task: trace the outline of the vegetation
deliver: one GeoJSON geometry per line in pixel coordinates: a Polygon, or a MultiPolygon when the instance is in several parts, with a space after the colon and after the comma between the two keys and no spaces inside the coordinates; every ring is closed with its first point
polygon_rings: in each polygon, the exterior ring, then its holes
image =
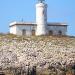
{"type": "Polygon", "coordinates": [[[37,36],[39,37],[33,36],[28,37],[26,36],[18,36],[11,34],[2,34],[1,32],[0,37],[0,71],[4,72],[4,74],[9,75],[75,75],[75,37],[73,36],[37,36]]]}
{"type": "MultiPolygon", "coordinates": [[[[68,66],[70,65],[66,66],[66,68],[60,69],[52,66],[48,66],[50,67],[40,71],[37,71],[36,67],[37,68],[36,66],[31,67],[33,68],[28,68],[26,72],[26,69],[23,69],[23,67],[13,68],[12,67],[5,69],[4,68],[4,72],[3,70],[4,74],[9,75],[7,74],[14,75],[75,75],[75,69],[75,65],[71,66],[73,65],[68,66]],[[73,66],[74,68],[72,68],[73,66]]],[[[1,68],[0,70],[1,72],[1,68]]]]}

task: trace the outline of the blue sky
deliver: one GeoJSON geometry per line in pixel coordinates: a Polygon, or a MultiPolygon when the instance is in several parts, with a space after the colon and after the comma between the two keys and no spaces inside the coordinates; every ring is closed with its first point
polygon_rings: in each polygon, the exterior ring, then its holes
{"type": "MultiPolygon", "coordinates": [[[[22,21],[23,18],[23,21],[28,22],[35,22],[35,5],[37,2],[37,0],[1,0],[0,3],[0,32],[7,33],[5,32],[9,32],[9,23],[13,22],[14,21],[22,21]]],[[[68,24],[68,30],[67,34],[70,35],[74,35],[75,37],[75,0],[46,0],[46,2],[48,5],[48,10],[47,8],[48,12],[48,16],[47,14],[48,18],[48,22],[63,22],[68,24]]]]}

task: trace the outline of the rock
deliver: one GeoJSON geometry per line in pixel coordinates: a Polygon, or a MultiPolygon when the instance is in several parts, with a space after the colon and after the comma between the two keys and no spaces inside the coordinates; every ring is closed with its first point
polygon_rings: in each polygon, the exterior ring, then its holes
{"type": "Polygon", "coordinates": [[[59,68],[57,66],[61,67],[65,67],[65,65],[71,64],[75,62],[75,38],[72,39],[68,37],[69,38],[65,37],[64,36],[64,40],[61,36],[61,38],[55,37],[36,37],[38,38],[34,37],[33,38],[31,37],[30,37],[26,38],[28,37],[23,38],[19,37],[18,39],[18,37],[12,38],[11,39],[7,37],[6,38],[4,37],[5,38],[0,38],[1,42],[0,40],[0,66],[4,67],[4,65],[5,67],[7,63],[9,67],[12,66],[16,66],[14,65],[20,64],[17,66],[21,66],[22,64],[27,65],[29,62],[30,64],[29,66],[33,67],[35,65],[39,68],[43,69],[42,68],[42,67],[44,68],[48,68],[48,66],[49,64],[55,67],[55,68],[59,68]],[[16,63],[17,61],[17,64],[16,63]]]}

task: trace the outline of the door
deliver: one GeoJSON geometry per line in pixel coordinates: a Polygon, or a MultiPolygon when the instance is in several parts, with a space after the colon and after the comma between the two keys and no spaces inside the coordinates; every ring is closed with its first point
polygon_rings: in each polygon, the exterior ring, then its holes
{"type": "Polygon", "coordinates": [[[35,30],[32,30],[32,35],[35,35],[35,30]]]}
{"type": "Polygon", "coordinates": [[[22,35],[26,35],[26,30],[24,28],[22,31],[22,35]]]}
{"type": "Polygon", "coordinates": [[[62,35],[62,31],[59,30],[58,33],[60,35],[62,35]]]}
{"type": "Polygon", "coordinates": [[[53,31],[51,29],[49,32],[49,35],[53,35],[53,31]]]}

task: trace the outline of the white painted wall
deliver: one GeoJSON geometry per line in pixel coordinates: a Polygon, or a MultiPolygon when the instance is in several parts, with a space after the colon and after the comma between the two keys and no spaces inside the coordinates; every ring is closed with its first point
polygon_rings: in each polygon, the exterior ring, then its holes
{"type": "Polygon", "coordinates": [[[47,33],[47,4],[43,3],[37,3],[36,6],[36,25],[37,23],[36,35],[46,35],[47,33]]]}
{"type": "MultiPolygon", "coordinates": [[[[10,32],[11,34],[22,35],[22,31],[24,29],[26,30],[26,36],[31,36],[32,35],[32,30],[35,30],[36,31],[37,28],[37,25],[26,25],[26,24],[25,25],[22,25],[22,24],[21,25],[14,25],[14,26],[10,27],[10,32]]],[[[49,26],[47,25],[47,29],[49,34],[49,31],[52,31],[53,32],[53,35],[58,35],[58,33],[59,31],[62,31],[62,35],[66,35],[66,32],[67,32],[67,26],[64,26],[64,25],[55,25],[53,26],[53,25],[50,26],[50,25],[49,26]]],[[[36,32],[35,32],[36,33],[36,32]]],[[[35,35],[36,35],[36,34],[35,35]]]]}
{"type": "Polygon", "coordinates": [[[18,35],[22,35],[22,30],[25,29],[26,31],[26,35],[28,36],[32,35],[32,30],[35,30],[37,28],[35,26],[29,25],[20,25],[16,27],[17,36],[18,35]]]}
{"type": "Polygon", "coordinates": [[[16,26],[12,26],[11,28],[10,26],[10,33],[13,34],[17,34],[16,30],[16,26]]]}
{"type": "Polygon", "coordinates": [[[50,30],[53,31],[53,35],[58,35],[59,33],[57,32],[62,31],[62,35],[66,35],[67,31],[67,26],[48,26],[47,30],[48,29],[49,32],[50,30]]]}

